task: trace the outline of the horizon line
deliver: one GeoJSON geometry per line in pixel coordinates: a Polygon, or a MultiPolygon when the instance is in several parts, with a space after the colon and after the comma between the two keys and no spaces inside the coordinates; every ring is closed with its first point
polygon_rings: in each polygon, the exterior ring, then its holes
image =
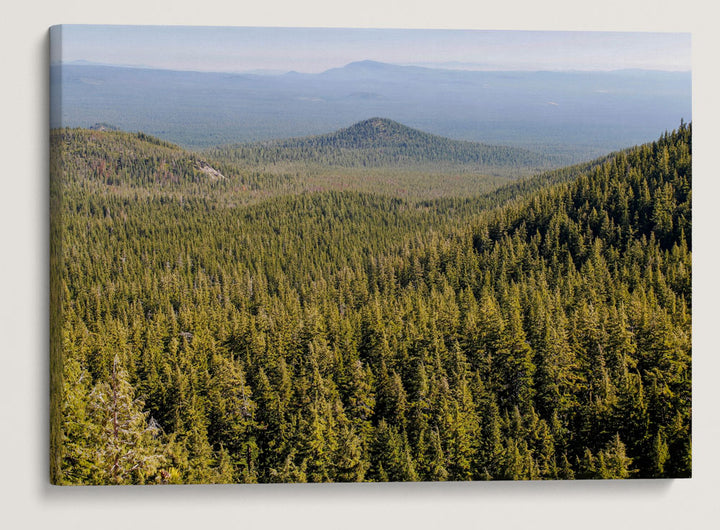
{"type": "Polygon", "coordinates": [[[242,70],[205,70],[193,68],[182,68],[92,61],[81,59],[74,59],[69,61],[61,60],[50,60],[50,66],[96,66],[143,70],[155,70],[175,72],[200,73],[208,73],[264,76],[271,77],[289,74],[312,75],[321,75],[334,70],[339,70],[355,65],[366,63],[403,68],[414,68],[428,70],[452,72],[513,72],[536,73],[546,72],[557,73],[604,73],[642,71],[649,72],[684,73],[691,73],[692,69],[647,68],[639,67],[617,68],[537,68],[490,66],[481,67],[481,63],[477,63],[478,68],[451,67],[454,61],[432,63],[392,63],[368,59],[353,61],[316,72],[267,68],[253,68],[242,70]]]}

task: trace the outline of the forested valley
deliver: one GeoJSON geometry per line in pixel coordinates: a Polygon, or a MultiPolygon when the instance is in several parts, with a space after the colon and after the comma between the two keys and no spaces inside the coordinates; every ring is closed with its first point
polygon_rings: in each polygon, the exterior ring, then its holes
{"type": "MultiPolygon", "coordinates": [[[[460,171],[443,183],[439,166],[421,180],[422,193],[402,193],[419,173],[386,173],[402,182],[381,192],[383,168],[357,168],[382,158],[310,143],[288,150],[281,171],[248,166],[235,151],[190,152],[142,133],[57,128],[51,132],[51,304],[51,480],[57,484],[144,484],[488,480],[683,477],[691,476],[691,125],[683,124],[655,141],[581,165],[552,170],[516,181],[502,174],[472,195],[460,171]],[[338,169],[320,174],[296,165],[299,150],[311,149],[316,163],[331,155],[338,169]]],[[[397,165],[397,149],[384,152],[397,165]]]]}

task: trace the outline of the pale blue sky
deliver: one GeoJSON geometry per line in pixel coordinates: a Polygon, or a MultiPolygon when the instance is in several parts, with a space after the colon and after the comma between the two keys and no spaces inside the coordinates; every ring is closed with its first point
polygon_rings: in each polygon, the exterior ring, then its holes
{"type": "Polygon", "coordinates": [[[319,72],[355,61],[368,59],[396,64],[413,64],[426,66],[497,70],[609,70],[629,68],[690,71],[691,67],[690,33],[561,32],[432,30],[269,28],[163,26],[95,26],[67,25],[62,27],[62,53],[54,41],[52,62],[88,61],[100,63],[184,70],[235,72],[263,69],[284,71],[319,72]]]}

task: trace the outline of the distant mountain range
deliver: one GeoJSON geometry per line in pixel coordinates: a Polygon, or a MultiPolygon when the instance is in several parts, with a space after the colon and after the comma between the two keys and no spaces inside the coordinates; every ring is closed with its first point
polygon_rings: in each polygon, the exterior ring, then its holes
{"type": "Polygon", "coordinates": [[[682,118],[691,121],[691,73],[634,70],[607,72],[511,72],[438,69],[362,61],[316,74],[290,73],[275,75],[234,74],[176,71],[84,64],[51,65],[51,88],[62,86],[61,99],[55,94],[50,126],[88,126],[101,121],[129,131],[141,130],[191,148],[323,134],[375,116],[383,116],[415,128],[454,139],[515,146],[566,156],[568,161],[586,158],[654,139],[659,131],[675,129],[682,118]]]}

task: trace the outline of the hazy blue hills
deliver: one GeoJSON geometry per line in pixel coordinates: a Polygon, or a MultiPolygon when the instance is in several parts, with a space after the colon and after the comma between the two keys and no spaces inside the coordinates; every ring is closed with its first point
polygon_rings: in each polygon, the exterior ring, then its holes
{"type": "Polygon", "coordinates": [[[267,75],[191,72],[78,64],[51,66],[51,87],[56,89],[62,81],[62,95],[55,89],[51,126],[87,127],[96,123],[107,123],[128,131],[143,131],[192,148],[322,134],[379,115],[433,134],[461,140],[516,146],[566,156],[567,161],[584,159],[654,139],[659,131],[675,129],[681,118],[691,121],[691,73],[630,70],[607,72],[510,72],[447,70],[362,61],[316,74],[293,73],[267,75]]]}
{"type": "Polygon", "coordinates": [[[236,163],[255,164],[281,164],[287,162],[300,162],[330,166],[353,167],[408,167],[420,165],[431,166],[457,167],[462,166],[477,170],[493,168],[526,168],[539,169],[559,165],[558,160],[520,148],[488,145],[475,142],[453,140],[421,131],[385,118],[374,117],[329,134],[307,137],[268,141],[252,144],[224,146],[211,151],[212,156],[236,163]]]}

